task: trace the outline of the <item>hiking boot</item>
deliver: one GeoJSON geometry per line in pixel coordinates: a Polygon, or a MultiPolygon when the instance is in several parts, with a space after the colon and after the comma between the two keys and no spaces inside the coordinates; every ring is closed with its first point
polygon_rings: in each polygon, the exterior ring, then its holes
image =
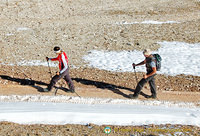
{"type": "Polygon", "coordinates": [[[154,95],[148,96],[150,95],[146,96],[146,98],[150,98],[155,99],[157,98],[156,95],[154,95]]]}
{"type": "Polygon", "coordinates": [[[43,92],[49,92],[48,88],[43,88],[43,92]]]}
{"type": "Polygon", "coordinates": [[[157,96],[156,95],[152,95],[153,100],[154,99],[157,99],[157,96]]]}
{"type": "Polygon", "coordinates": [[[131,94],[128,96],[132,99],[137,99],[138,97],[138,95],[136,94],[131,94]]]}
{"type": "Polygon", "coordinates": [[[72,93],[75,93],[75,90],[73,89],[68,90],[72,93]]]}

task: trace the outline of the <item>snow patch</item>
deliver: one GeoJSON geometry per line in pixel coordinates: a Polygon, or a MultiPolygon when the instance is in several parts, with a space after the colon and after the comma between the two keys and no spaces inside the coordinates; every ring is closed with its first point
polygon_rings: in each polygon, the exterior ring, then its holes
{"type": "Polygon", "coordinates": [[[121,25],[126,25],[139,24],[157,24],[155,25],[159,24],[157,25],[164,24],[169,24],[176,23],[180,23],[181,22],[171,21],[162,22],[158,21],[146,20],[148,21],[138,22],[130,22],[124,21],[120,22],[116,22],[116,24],[121,25]]]}
{"type": "Polygon", "coordinates": [[[152,101],[148,100],[144,101],[138,100],[113,99],[109,98],[105,99],[101,98],[83,98],[68,96],[49,96],[29,95],[25,96],[14,95],[10,96],[0,96],[0,121],[6,121],[18,123],[23,124],[54,124],[58,125],[69,124],[80,124],[84,125],[90,123],[100,125],[144,125],[153,124],[157,125],[164,124],[174,124],[191,125],[200,126],[200,108],[196,106],[192,103],[184,103],[161,101],[152,101]]]}
{"type": "MultiPolygon", "coordinates": [[[[17,65],[22,66],[48,66],[48,63],[46,62],[44,62],[40,60],[29,60],[31,61],[23,60],[25,61],[18,62],[17,65]]],[[[58,65],[54,63],[50,62],[49,63],[50,67],[57,67],[58,65]]]]}
{"type": "MultiPolygon", "coordinates": [[[[22,61],[16,63],[18,64],[10,63],[3,63],[5,62],[0,63],[0,65],[17,66],[15,65],[20,66],[46,66],[47,68],[48,64],[48,63],[40,60],[32,60],[26,61],[28,60],[24,60],[22,61]]],[[[49,61],[49,65],[51,67],[58,67],[58,64],[55,62],[53,62],[49,61]]],[[[74,65],[70,65],[71,68],[74,69],[80,68],[79,67],[74,65]]]]}
{"type": "Polygon", "coordinates": [[[15,66],[15,64],[11,63],[6,63],[2,62],[1,64],[0,62],[0,65],[6,65],[11,66],[15,66]]]}
{"type": "Polygon", "coordinates": [[[17,28],[18,33],[20,31],[25,31],[30,30],[30,28],[24,27],[21,27],[17,28]]]}
{"type": "Polygon", "coordinates": [[[67,124],[82,124],[84,125],[90,123],[100,125],[144,125],[153,124],[157,125],[164,124],[174,124],[191,125],[200,126],[200,112],[199,108],[191,108],[169,107],[140,105],[112,104],[84,104],[62,103],[49,103],[27,102],[10,102],[8,103],[4,102],[0,102],[0,121],[6,121],[18,123],[23,124],[54,124],[58,125],[67,124]],[[195,117],[190,114],[184,114],[186,113],[191,113],[197,115],[195,117]]]}
{"type": "MultiPolygon", "coordinates": [[[[152,53],[158,53],[161,55],[162,59],[162,64],[161,71],[157,72],[160,74],[173,75],[173,76],[181,74],[200,76],[200,65],[198,65],[200,61],[200,43],[192,44],[181,42],[168,42],[164,41],[166,42],[158,42],[161,46],[158,51],[152,53]]],[[[83,57],[84,60],[89,63],[88,66],[96,68],[110,71],[125,72],[133,72],[132,63],[138,63],[144,60],[145,59],[141,51],[123,51],[119,52],[113,51],[103,51],[92,50],[89,54],[83,57]]],[[[143,72],[145,72],[145,67],[143,66],[138,66],[137,68],[136,66],[136,71],[143,72]]]]}
{"type": "Polygon", "coordinates": [[[11,33],[7,33],[6,36],[13,36],[15,34],[11,33]]]}

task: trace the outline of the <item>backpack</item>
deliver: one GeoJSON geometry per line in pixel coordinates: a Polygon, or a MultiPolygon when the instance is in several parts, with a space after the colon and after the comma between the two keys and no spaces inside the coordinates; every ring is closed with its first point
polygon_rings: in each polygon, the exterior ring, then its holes
{"type": "Polygon", "coordinates": [[[160,71],[161,67],[161,63],[162,59],[160,55],[158,54],[153,54],[154,59],[155,57],[156,63],[156,70],[159,71],[160,71]]]}

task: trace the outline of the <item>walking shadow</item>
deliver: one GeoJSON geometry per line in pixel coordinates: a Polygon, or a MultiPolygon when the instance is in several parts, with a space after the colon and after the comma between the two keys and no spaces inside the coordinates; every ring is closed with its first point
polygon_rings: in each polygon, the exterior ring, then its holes
{"type": "Polygon", "coordinates": [[[121,95],[126,98],[131,98],[126,94],[124,93],[119,90],[120,89],[128,90],[129,91],[134,92],[134,91],[133,89],[120,86],[118,86],[111,84],[103,82],[88,80],[89,79],[76,78],[72,78],[72,80],[76,80],[74,81],[87,85],[92,85],[98,88],[102,89],[106,89],[110,90],[115,93],[121,95]]]}
{"type": "MultiPolygon", "coordinates": [[[[102,89],[106,89],[110,90],[115,93],[121,95],[126,98],[131,98],[128,95],[120,91],[120,89],[129,90],[127,91],[134,92],[134,89],[129,88],[120,86],[118,86],[111,84],[103,82],[89,80],[87,79],[77,78],[73,78],[71,79],[77,82],[79,82],[86,85],[92,85],[98,88],[102,89]]],[[[0,75],[0,78],[4,80],[8,80],[10,81],[19,83],[21,85],[27,85],[32,87],[38,90],[38,92],[44,92],[42,87],[38,86],[39,85],[43,85],[48,86],[48,84],[43,82],[30,79],[24,79],[16,78],[5,75],[0,75]]],[[[63,87],[59,87],[55,86],[56,89],[59,89],[65,92],[70,92],[69,89],[63,87]]],[[[144,97],[148,96],[148,95],[142,92],[140,94],[144,96],[144,97]]]]}
{"type": "MultiPolygon", "coordinates": [[[[0,77],[1,79],[10,81],[19,83],[21,85],[27,85],[32,87],[38,90],[38,92],[44,92],[42,87],[38,86],[39,85],[43,85],[47,86],[48,84],[43,82],[30,79],[24,79],[16,78],[5,75],[0,75],[0,77]]],[[[58,89],[62,90],[66,92],[70,92],[69,91],[67,88],[61,87],[57,87],[55,86],[56,89],[58,89]]]]}
{"type": "MultiPolygon", "coordinates": [[[[122,89],[127,90],[133,93],[134,93],[135,90],[130,88],[119,86],[118,86],[111,84],[103,82],[88,80],[89,79],[76,78],[72,78],[72,80],[76,80],[74,81],[87,85],[92,85],[98,88],[102,89],[106,89],[110,90],[115,93],[121,95],[126,98],[130,98],[130,96],[120,91],[119,89],[122,89]]],[[[149,96],[150,95],[145,94],[144,92],[140,92],[140,95],[144,96],[145,98],[149,96]]]]}

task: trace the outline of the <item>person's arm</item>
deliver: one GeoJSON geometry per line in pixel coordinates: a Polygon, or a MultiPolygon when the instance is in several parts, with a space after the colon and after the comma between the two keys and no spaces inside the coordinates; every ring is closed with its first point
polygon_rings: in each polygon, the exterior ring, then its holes
{"type": "Polygon", "coordinates": [[[61,74],[68,69],[68,59],[65,53],[64,52],[61,56],[64,67],[60,72],[60,74],[61,74]]]}
{"type": "Polygon", "coordinates": [[[146,64],[146,60],[143,61],[137,64],[134,63],[132,64],[134,68],[137,66],[143,65],[146,64]]]}
{"type": "Polygon", "coordinates": [[[143,61],[135,65],[136,66],[138,66],[146,64],[146,60],[143,61]]]}
{"type": "Polygon", "coordinates": [[[54,61],[58,61],[58,57],[54,58],[49,58],[49,60],[54,61]]]}
{"type": "Polygon", "coordinates": [[[155,61],[153,61],[150,63],[151,69],[152,67],[152,72],[149,74],[148,75],[144,75],[144,77],[145,79],[155,74],[156,74],[157,70],[156,69],[156,65],[155,61]]]}
{"type": "Polygon", "coordinates": [[[145,79],[153,75],[157,72],[156,67],[152,67],[152,71],[153,70],[150,74],[146,75],[144,75],[144,77],[145,79]]]}
{"type": "Polygon", "coordinates": [[[49,61],[49,60],[53,61],[57,61],[58,60],[58,56],[57,58],[50,58],[46,57],[46,60],[49,61]]]}

